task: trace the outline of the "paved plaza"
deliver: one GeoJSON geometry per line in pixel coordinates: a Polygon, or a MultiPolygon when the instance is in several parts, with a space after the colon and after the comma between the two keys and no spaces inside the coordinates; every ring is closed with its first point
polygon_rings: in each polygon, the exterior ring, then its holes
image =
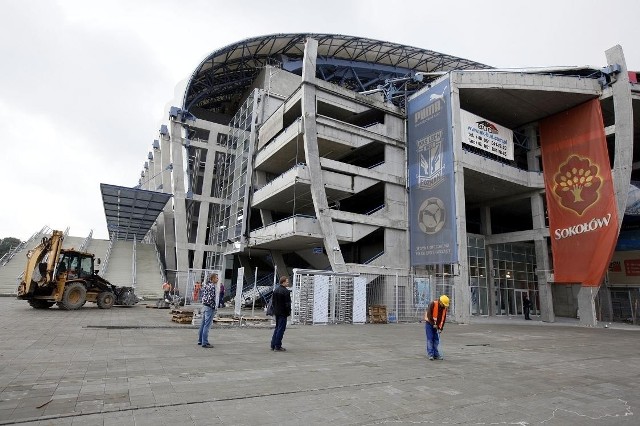
{"type": "Polygon", "coordinates": [[[33,310],[26,302],[3,296],[0,301],[0,424],[77,425],[284,425],[323,424],[368,425],[385,424],[470,425],[640,425],[640,328],[627,326],[584,328],[569,320],[550,324],[516,318],[480,318],[467,325],[447,324],[441,339],[445,361],[430,361],[425,357],[423,323],[310,326],[289,326],[284,339],[285,352],[273,352],[268,348],[272,330],[267,321],[263,325],[231,326],[215,325],[211,332],[212,350],[197,346],[197,329],[170,322],[170,311],[138,307],[101,310],[90,304],[78,311],[67,312],[54,308],[44,311],[33,310]]]}

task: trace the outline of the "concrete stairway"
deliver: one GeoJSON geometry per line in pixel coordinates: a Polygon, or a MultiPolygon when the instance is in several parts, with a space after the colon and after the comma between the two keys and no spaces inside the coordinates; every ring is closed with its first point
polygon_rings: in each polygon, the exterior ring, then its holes
{"type": "Polygon", "coordinates": [[[80,237],[66,236],[63,241],[63,249],[67,249],[80,250],[80,248],[85,239],[84,237],[80,237]]]}
{"type": "Polygon", "coordinates": [[[41,241],[44,234],[36,234],[23,248],[23,249],[15,253],[13,257],[3,266],[0,266],[0,295],[14,295],[16,294],[19,281],[19,277],[24,271],[27,259],[26,255],[28,251],[36,247],[41,241]]]}
{"type": "Polygon", "coordinates": [[[95,239],[91,239],[88,245],[85,249],[86,252],[93,253],[96,259],[101,259],[101,265],[95,265],[96,269],[100,270],[103,262],[106,260],[107,251],[111,240],[95,239]]]}
{"type": "Polygon", "coordinates": [[[129,241],[115,241],[113,245],[104,278],[116,286],[132,286],[133,242],[129,241]]]}
{"type": "Polygon", "coordinates": [[[150,244],[136,243],[136,287],[135,291],[138,296],[147,300],[160,298],[163,294],[162,287],[162,277],[155,250],[154,245],[150,244]]]}

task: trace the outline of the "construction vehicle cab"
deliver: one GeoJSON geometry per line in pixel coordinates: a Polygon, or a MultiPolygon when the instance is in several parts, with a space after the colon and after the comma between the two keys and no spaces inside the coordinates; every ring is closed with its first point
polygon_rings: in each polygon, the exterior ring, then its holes
{"type": "Polygon", "coordinates": [[[71,310],[80,309],[87,301],[97,304],[99,308],[108,309],[115,305],[131,306],[136,304],[138,300],[132,288],[115,286],[105,279],[98,275],[96,267],[100,262],[93,254],[69,249],[62,249],[63,232],[54,230],[51,237],[45,237],[39,245],[27,253],[27,263],[24,274],[17,291],[18,299],[27,300],[31,306],[37,309],[45,309],[57,304],[61,309],[71,310]]]}

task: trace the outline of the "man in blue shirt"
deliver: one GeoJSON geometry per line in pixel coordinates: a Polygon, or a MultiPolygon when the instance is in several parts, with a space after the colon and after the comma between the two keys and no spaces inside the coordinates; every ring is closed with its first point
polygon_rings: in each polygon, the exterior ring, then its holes
{"type": "Polygon", "coordinates": [[[202,307],[201,311],[202,315],[202,320],[199,331],[198,344],[205,348],[211,348],[214,346],[209,343],[208,335],[212,322],[216,307],[216,286],[218,282],[218,275],[214,273],[210,275],[209,279],[202,287],[202,307]]]}

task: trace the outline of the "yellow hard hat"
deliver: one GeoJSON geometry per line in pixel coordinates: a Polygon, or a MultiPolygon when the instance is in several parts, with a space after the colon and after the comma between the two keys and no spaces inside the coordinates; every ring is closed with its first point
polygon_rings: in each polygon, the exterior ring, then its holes
{"type": "Polygon", "coordinates": [[[441,295],[439,299],[440,303],[442,303],[445,307],[449,307],[450,302],[449,297],[445,295],[441,295]]]}

